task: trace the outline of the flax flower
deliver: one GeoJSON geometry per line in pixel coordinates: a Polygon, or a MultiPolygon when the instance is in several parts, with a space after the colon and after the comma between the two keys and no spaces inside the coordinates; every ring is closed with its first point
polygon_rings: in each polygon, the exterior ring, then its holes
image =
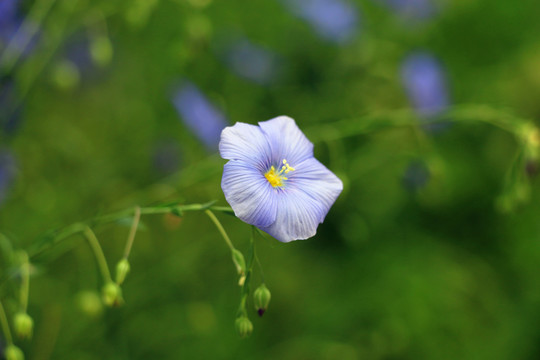
{"type": "Polygon", "coordinates": [[[226,198],[238,218],[257,227],[283,242],[309,238],[315,235],[318,224],[322,223],[327,213],[343,189],[341,180],[313,157],[313,145],[300,130],[292,118],[281,116],[261,123],[257,126],[243,123],[238,123],[223,130],[219,147],[221,156],[229,161],[225,164],[222,181],[222,188],[226,198]]]}

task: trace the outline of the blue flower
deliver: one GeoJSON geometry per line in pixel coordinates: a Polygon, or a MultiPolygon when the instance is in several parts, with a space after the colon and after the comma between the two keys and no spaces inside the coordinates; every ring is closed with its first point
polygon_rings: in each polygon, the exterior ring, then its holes
{"type": "Polygon", "coordinates": [[[246,40],[242,40],[233,44],[226,55],[226,62],[233,71],[239,75],[247,79],[262,85],[266,85],[272,83],[279,74],[280,60],[276,54],[263,47],[254,44],[246,40]]]}
{"type": "Polygon", "coordinates": [[[415,20],[426,20],[430,18],[435,15],[436,11],[436,7],[432,0],[382,0],[386,5],[390,7],[395,11],[401,16],[406,19],[415,20]]]}
{"type": "Polygon", "coordinates": [[[243,123],[238,123],[223,130],[219,147],[221,156],[229,161],[225,164],[222,181],[222,188],[226,198],[238,218],[257,227],[283,242],[309,238],[315,235],[318,224],[322,223],[327,213],[343,189],[341,180],[313,157],[313,145],[300,130],[292,118],[281,116],[261,123],[257,126],[243,123]]]}
{"type": "Polygon", "coordinates": [[[173,104],[185,123],[206,146],[210,150],[215,150],[218,144],[221,132],[228,124],[225,117],[204,95],[195,85],[186,80],[179,88],[175,90],[172,100],[173,104]]]}
{"type": "Polygon", "coordinates": [[[330,41],[343,44],[351,40],[354,36],[357,29],[358,21],[357,9],[351,4],[347,2],[339,0],[294,0],[292,1],[283,1],[286,6],[299,17],[303,19],[311,25],[318,35],[330,41]]]}
{"type": "Polygon", "coordinates": [[[15,159],[9,151],[5,150],[0,150],[0,205],[3,203],[15,179],[16,169],[15,159]]]}
{"type": "Polygon", "coordinates": [[[429,53],[418,52],[410,55],[406,58],[402,66],[402,77],[405,89],[409,98],[418,114],[424,118],[429,118],[437,115],[446,110],[450,102],[448,94],[446,80],[443,68],[437,59],[429,53]]]}

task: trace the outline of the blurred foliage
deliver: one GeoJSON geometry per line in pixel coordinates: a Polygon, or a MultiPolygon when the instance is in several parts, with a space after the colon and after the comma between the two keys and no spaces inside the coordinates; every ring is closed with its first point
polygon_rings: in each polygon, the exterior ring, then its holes
{"type": "MultiPolygon", "coordinates": [[[[47,251],[31,258],[28,312],[34,320],[33,340],[15,340],[29,359],[531,359],[540,357],[540,280],[540,201],[536,176],[539,139],[535,124],[540,116],[540,3],[536,0],[441,0],[410,2],[432,6],[428,16],[399,12],[398,1],[362,0],[346,2],[346,11],[354,11],[344,38],[326,37],[311,16],[298,16],[303,1],[133,0],[39,0],[16,2],[17,16],[0,29],[0,218],[2,262],[0,294],[10,321],[18,309],[21,269],[12,249],[30,249],[45,231],[118,210],[173,201],[188,204],[216,200],[226,206],[219,184],[224,161],[198,138],[197,128],[182,121],[173,103],[178,86],[188,80],[210,104],[231,123],[263,121],[282,114],[292,116],[315,144],[315,155],[342,179],[346,187],[313,239],[286,244],[256,237],[257,253],[273,298],[263,318],[249,305],[253,336],[241,341],[235,331],[235,318],[240,292],[228,249],[210,220],[201,212],[186,212],[182,218],[172,215],[144,215],[130,255],[130,272],[122,286],[124,306],[106,309],[100,300],[102,281],[92,251],[80,234],[47,251]],[[433,57],[435,80],[427,81],[427,91],[412,92],[401,67],[408,56],[419,52],[433,57]],[[432,86],[443,86],[447,108],[427,117],[412,96],[433,92],[432,86]],[[242,44],[240,57],[228,53],[242,44]]],[[[93,228],[111,269],[120,260],[132,221],[93,228]]],[[[245,252],[251,229],[234,217],[217,213],[234,244],[245,252]]],[[[328,10],[325,26],[332,27],[342,8],[328,10]]],[[[252,289],[259,287],[263,277],[255,266],[252,289]]],[[[9,12],[0,6],[0,23],[9,12]]],[[[314,7],[333,2],[317,0],[314,7]]]]}

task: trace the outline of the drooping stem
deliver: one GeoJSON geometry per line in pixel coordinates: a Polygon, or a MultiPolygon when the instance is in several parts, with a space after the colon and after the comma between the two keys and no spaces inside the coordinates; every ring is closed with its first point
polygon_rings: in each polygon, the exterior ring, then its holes
{"type": "Polygon", "coordinates": [[[29,294],[30,276],[30,266],[27,253],[23,251],[21,253],[22,262],[21,269],[21,276],[22,280],[20,292],[20,301],[22,310],[25,314],[27,311],[29,294]]]}
{"type": "Polygon", "coordinates": [[[14,344],[13,343],[13,341],[6,314],[2,303],[0,300],[0,321],[5,338],[8,345],[14,344]]]}
{"type": "Polygon", "coordinates": [[[231,251],[235,250],[235,248],[227,234],[225,230],[220,222],[210,209],[204,210],[207,215],[215,225],[218,230],[227,244],[231,251]]]}
{"type": "Polygon", "coordinates": [[[110,273],[104,254],[97,238],[92,230],[88,227],[85,228],[84,234],[88,241],[93,251],[95,256],[98,263],[98,266],[102,275],[104,282],[107,283],[112,282],[111,274],[110,273]]]}
{"type": "Polygon", "coordinates": [[[246,305],[250,290],[250,285],[252,272],[253,262],[255,257],[255,253],[254,236],[256,230],[253,225],[252,228],[250,239],[248,254],[246,261],[246,269],[245,280],[242,287],[241,293],[241,297],[239,306],[238,311],[238,316],[243,315],[247,315],[246,305]]]}
{"type": "Polygon", "coordinates": [[[133,243],[138,226],[140,220],[141,212],[141,208],[137,206],[135,209],[135,212],[133,221],[128,238],[124,252],[124,258],[127,259],[130,253],[133,243]]]}

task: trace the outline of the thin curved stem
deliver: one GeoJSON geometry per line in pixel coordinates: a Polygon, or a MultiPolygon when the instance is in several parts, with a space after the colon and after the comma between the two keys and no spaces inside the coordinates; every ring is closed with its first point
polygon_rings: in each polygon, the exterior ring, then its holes
{"type": "Polygon", "coordinates": [[[127,259],[130,253],[134,240],[140,219],[141,213],[141,208],[137,206],[135,209],[135,212],[132,226],[130,230],[124,253],[124,258],[127,259]]]}
{"type": "Polygon", "coordinates": [[[97,260],[99,269],[102,274],[103,279],[105,283],[112,282],[112,280],[108,265],[102,249],[97,238],[92,230],[87,226],[84,231],[84,234],[90,245],[92,249],[97,260]]]}
{"type": "Polygon", "coordinates": [[[27,311],[29,295],[30,279],[30,265],[27,253],[23,251],[21,254],[22,259],[21,272],[22,281],[21,285],[20,294],[20,300],[22,311],[26,313],[27,311]]]}
{"type": "Polygon", "coordinates": [[[10,329],[6,314],[2,303],[0,300],[0,321],[5,338],[8,345],[12,345],[13,344],[13,340],[10,329]]]}
{"type": "Polygon", "coordinates": [[[204,211],[207,215],[215,225],[218,230],[227,244],[229,248],[230,248],[232,252],[235,248],[231,241],[222,225],[215,215],[208,209],[204,211]]]}

